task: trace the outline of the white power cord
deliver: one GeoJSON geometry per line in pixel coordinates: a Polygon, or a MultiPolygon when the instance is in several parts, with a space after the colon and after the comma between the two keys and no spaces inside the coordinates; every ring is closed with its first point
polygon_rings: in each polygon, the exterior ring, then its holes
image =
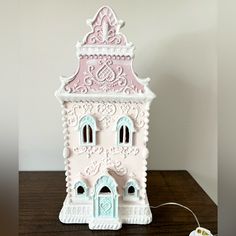
{"type": "Polygon", "coordinates": [[[157,208],[168,205],[175,205],[183,208],[189,211],[190,212],[191,212],[195,219],[198,226],[199,228],[200,226],[200,224],[198,219],[194,212],[189,208],[181,204],[173,202],[166,202],[168,203],[164,203],[157,206],[150,206],[150,208],[157,208]]]}
{"type": "MultiPolygon", "coordinates": [[[[201,227],[198,219],[194,212],[189,208],[181,204],[173,202],[166,202],[168,203],[164,203],[156,206],[150,206],[149,204],[150,208],[159,208],[163,206],[172,205],[178,206],[183,208],[189,211],[194,217],[198,227],[199,228],[201,227]]],[[[190,235],[193,235],[193,232],[195,232],[194,230],[191,234],[190,232],[190,235]]],[[[212,236],[217,236],[217,234],[216,234],[212,236]]],[[[203,227],[202,229],[204,229],[203,227]]],[[[211,233],[210,235],[212,235],[211,233]]]]}

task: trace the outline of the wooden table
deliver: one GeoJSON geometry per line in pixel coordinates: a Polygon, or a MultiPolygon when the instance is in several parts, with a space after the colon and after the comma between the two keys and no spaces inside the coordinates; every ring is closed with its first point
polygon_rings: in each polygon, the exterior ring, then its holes
{"type": "MultiPolygon", "coordinates": [[[[188,236],[191,231],[197,227],[194,218],[191,213],[182,208],[175,206],[166,206],[156,209],[152,209],[153,217],[152,223],[148,225],[123,225],[121,230],[117,231],[90,231],[87,224],[81,225],[68,225],[60,223],[58,216],[60,210],[66,194],[65,189],[65,179],[64,172],[20,172],[19,225],[19,231],[20,235],[49,236],[55,235],[59,236],[63,235],[70,236],[82,236],[91,235],[95,236],[100,235],[104,236],[121,235],[156,235],[161,236],[165,235],[180,236],[188,236]]],[[[201,226],[210,229],[213,234],[217,234],[217,207],[187,171],[148,171],[148,176],[147,189],[150,205],[154,206],[167,202],[177,202],[186,206],[193,210],[200,222],[201,226]]]]}

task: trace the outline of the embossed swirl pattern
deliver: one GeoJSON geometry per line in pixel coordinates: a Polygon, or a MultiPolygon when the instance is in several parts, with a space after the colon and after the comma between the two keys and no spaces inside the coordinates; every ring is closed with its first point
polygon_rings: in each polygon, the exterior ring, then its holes
{"type": "Polygon", "coordinates": [[[67,123],[69,127],[73,127],[77,126],[80,118],[84,115],[88,114],[95,115],[98,121],[97,125],[101,128],[99,129],[109,128],[116,120],[118,115],[127,115],[132,118],[133,121],[136,129],[139,129],[143,127],[145,123],[145,112],[143,111],[138,103],[125,103],[118,107],[116,102],[98,103],[92,102],[94,103],[82,102],[80,103],[75,103],[72,107],[67,109],[67,123]]]}

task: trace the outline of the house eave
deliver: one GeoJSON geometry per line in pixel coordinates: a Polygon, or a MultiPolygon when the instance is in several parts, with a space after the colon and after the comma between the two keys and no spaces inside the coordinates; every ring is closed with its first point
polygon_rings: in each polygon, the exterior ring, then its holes
{"type": "Polygon", "coordinates": [[[145,93],[136,94],[106,93],[99,93],[83,94],[79,94],[56,91],[55,95],[59,100],[61,102],[69,102],[90,101],[94,102],[101,101],[110,101],[127,102],[131,101],[136,102],[150,102],[157,96],[149,89],[145,91],[145,93]]]}

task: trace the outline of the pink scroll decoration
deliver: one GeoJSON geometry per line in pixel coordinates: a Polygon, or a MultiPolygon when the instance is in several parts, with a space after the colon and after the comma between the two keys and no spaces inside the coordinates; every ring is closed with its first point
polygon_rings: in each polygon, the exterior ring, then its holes
{"type": "Polygon", "coordinates": [[[103,59],[92,59],[82,58],[80,61],[80,69],[72,81],[65,86],[65,90],[70,93],[97,93],[101,92],[105,93],[110,92],[123,93],[127,94],[142,93],[144,92],[144,86],[137,81],[132,70],[131,63],[130,59],[125,62],[127,63],[122,65],[119,59],[113,60],[104,55],[103,59]],[[93,61],[93,64],[88,65],[87,62],[89,61],[93,61]]]}
{"type": "Polygon", "coordinates": [[[126,40],[124,35],[118,32],[121,25],[121,23],[117,21],[117,20],[114,13],[111,9],[107,7],[103,7],[98,13],[95,17],[91,24],[92,30],[93,31],[87,35],[89,36],[87,36],[84,44],[107,45],[124,45],[126,44],[126,40]]]}

